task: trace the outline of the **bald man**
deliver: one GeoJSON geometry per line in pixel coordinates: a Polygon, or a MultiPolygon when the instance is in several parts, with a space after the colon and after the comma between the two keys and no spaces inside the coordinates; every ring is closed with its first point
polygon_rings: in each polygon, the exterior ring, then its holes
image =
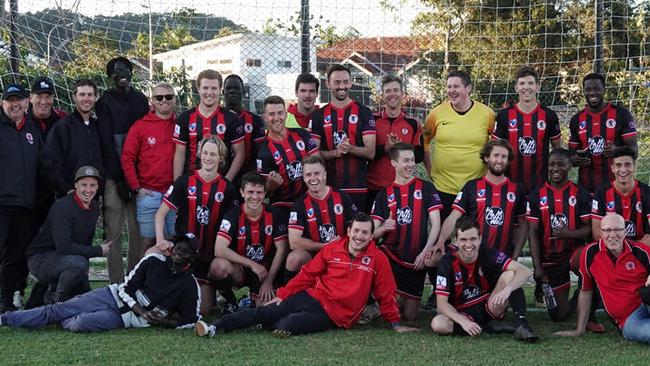
{"type": "Polygon", "coordinates": [[[621,331],[624,339],[645,343],[650,343],[650,310],[648,306],[650,299],[647,293],[650,289],[650,247],[642,243],[630,241],[625,238],[625,222],[622,216],[611,212],[603,218],[600,225],[601,237],[598,241],[586,246],[581,255],[579,273],[579,287],[580,291],[577,308],[577,324],[575,330],[561,331],[554,334],[561,336],[578,336],[584,333],[592,300],[592,293],[594,286],[598,287],[602,297],[604,307],[621,331]]]}

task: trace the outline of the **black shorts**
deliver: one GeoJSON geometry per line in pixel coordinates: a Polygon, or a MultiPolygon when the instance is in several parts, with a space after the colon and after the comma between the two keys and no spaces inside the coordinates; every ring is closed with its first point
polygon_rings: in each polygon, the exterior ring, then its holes
{"type": "Polygon", "coordinates": [[[397,288],[397,293],[407,298],[420,301],[423,294],[424,285],[427,272],[425,269],[417,271],[411,268],[406,267],[395,260],[392,255],[387,255],[389,260],[397,288]]]}
{"type": "MultiPolygon", "coordinates": [[[[259,278],[250,268],[246,267],[240,266],[243,272],[244,276],[244,283],[239,287],[248,287],[251,294],[258,295],[262,284],[259,279],[259,278]]],[[[282,286],[283,275],[280,270],[276,275],[276,276],[273,282],[273,288],[276,289],[282,286]]]]}
{"type": "Polygon", "coordinates": [[[558,293],[563,291],[567,291],[571,287],[570,276],[570,269],[568,263],[564,264],[548,266],[544,266],[544,270],[546,274],[549,279],[549,283],[552,288],[554,293],[558,293]]]}
{"type": "MultiPolygon", "coordinates": [[[[457,310],[460,314],[467,317],[478,324],[483,328],[489,321],[502,319],[505,317],[505,313],[497,315],[491,314],[488,308],[488,303],[489,302],[485,301],[474,305],[467,308],[457,310]]],[[[462,327],[458,323],[454,322],[454,334],[459,335],[468,335],[462,327]]]]}

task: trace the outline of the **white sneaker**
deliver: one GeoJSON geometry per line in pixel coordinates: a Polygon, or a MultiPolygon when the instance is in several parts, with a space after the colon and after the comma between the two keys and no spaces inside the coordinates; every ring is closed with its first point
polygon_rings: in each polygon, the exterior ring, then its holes
{"type": "Polygon", "coordinates": [[[197,336],[202,337],[206,336],[213,337],[215,337],[214,336],[216,332],[216,328],[214,325],[210,325],[205,322],[201,320],[200,320],[195,323],[195,332],[197,336]]]}
{"type": "Polygon", "coordinates": [[[24,309],[23,304],[23,296],[22,296],[20,291],[15,291],[14,293],[13,300],[13,304],[18,310],[22,310],[24,309]]]}

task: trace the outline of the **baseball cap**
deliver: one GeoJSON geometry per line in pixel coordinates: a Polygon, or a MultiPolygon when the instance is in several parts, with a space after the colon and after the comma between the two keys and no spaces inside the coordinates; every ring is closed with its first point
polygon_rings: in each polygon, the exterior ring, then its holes
{"type": "Polygon", "coordinates": [[[75,182],[76,182],[80,179],[87,177],[93,177],[99,180],[101,177],[99,171],[95,168],[91,166],[81,166],[77,171],[75,175],[75,182]]]}
{"type": "Polygon", "coordinates": [[[12,83],[13,84],[8,84],[3,91],[2,100],[5,100],[12,96],[17,96],[23,99],[28,98],[29,94],[25,88],[21,85],[20,84],[12,83]]]}
{"type": "Polygon", "coordinates": [[[195,235],[191,233],[187,233],[185,234],[176,234],[174,238],[171,240],[174,244],[175,245],[181,241],[185,241],[189,243],[192,249],[196,252],[197,252],[199,248],[199,244],[197,239],[195,235]]]}
{"type": "Polygon", "coordinates": [[[53,94],[55,93],[54,84],[54,83],[50,78],[46,77],[39,77],[34,80],[34,81],[31,88],[31,92],[36,94],[39,93],[48,93],[53,94]]]}

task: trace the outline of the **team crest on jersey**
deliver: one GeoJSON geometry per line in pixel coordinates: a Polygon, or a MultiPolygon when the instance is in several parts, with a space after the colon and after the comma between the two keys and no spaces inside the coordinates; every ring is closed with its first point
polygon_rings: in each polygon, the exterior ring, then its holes
{"type": "Polygon", "coordinates": [[[246,232],[246,228],[245,226],[241,226],[239,229],[239,235],[244,235],[246,232]]]}
{"type": "Polygon", "coordinates": [[[483,273],[482,267],[479,266],[478,271],[478,275],[481,277],[485,276],[484,275],[484,271],[483,273]]]}
{"type": "Polygon", "coordinates": [[[395,196],[392,192],[390,195],[388,195],[387,199],[389,202],[393,202],[395,200],[395,196]]]}
{"type": "Polygon", "coordinates": [[[541,206],[546,206],[548,203],[548,197],[546,196],[542,196],[541,198],[540,196],[540,200],[539,202],[541,206]]]}
{"type": "Polygon", "coordinates": [[[250,123],[246,123],[244,126],[244,131],[247,133],[251,133],[253,130],[253,125],[250,123]]]}
{"type": "Polygon", "coordinates": [[[596,200],[592,200],[592,212],[595,213],[598,211],[598,201],[596,200]]]}
{"type": "Polygon", "coordinates": [[[198,206],[196,210],[196,217],[197,223],[204,226],[209,224],[210,213],[210,209],[206,206],[198,206]]]}
{"type": "Polygon", "coordinates": [[[455,281],[462,281],[462,273],[460,272],[455,272],[455,281]]]}
{"type": "Polygon", "coordinates": [[[545,130],[546,128],[546,124],[544,120],[539,120],[537,123],[537,128],[540,130],[545,130]]]}
{"type": "Polygon", "coordinates": [[[636,126],[634,121],[629,121],[629,128],[632,129],[636,129],[636,126]]]}
{"type": "Polygon", "coordinates": [[[273,154],[274,161],[275,159],[276,161],[280,159],[281,156],[279,151],[275,151],[273,154]]]}
{"type": "Polygon", "coordinates": [[[605,148],[605,139],[602,138],[604,137],[598,136],[594,136],[590,138],[588,138],[587,145],[588,143],[588,148],[590,151],[592,155],[599,155],[603,153],[605,148]]]}
{"type": "Polygon", "coordinates": [[[197,125],[194,122],[189,124],[189,131],[192,132],[196,132],[197,125]]]}
{"type": "Polygon", "coordinates": [[[580,121],[579,124],[579,129],[583,130],[586,129],[586,121],[580,121]]]}
{"type": "Polygon", "coordinates": [[[151,136],[147,138],[147,143],[151,146],[155,145],[156,143],[157,142],[155,137],[151,136]]]}
{"type": "Polygon", "coordinates": [[[630,261],[625,264],[625,266],[626,270],[631,271],[636,269],[636,266],[634,262],[630,261]]]}
{"type": "Polygon", "coordinates": [[[349,123],[354,124],[356,124],[358,121],[358,116],[354,114],[351,114],[348,119],[349,123]]]}
{"type": "Polygon", "coordinates": [[[374,119],[372,118],[368,120],[368,125],[371,127],[375,127],[376,125],[376,123],[374,119]]]}
{"type": "Polygon", "coordinates": [[[319,226],[319,233],[321,240],[321,242],[326,243],[330,242],[336,235],[335,228],[332,224],[324,224],[326,225],[319,226]]]}
{"type": "Polygon", "coordinates": [[[415,190],[413,195],[415,199],[420,200],[422,199],[422,194],[421,190],[415,190]]]}
{"type": "Polygon", "coordinates": [[[327,115],[325,116],[324,117],[324,123],[326,124],[330,124],[331,122],[331,115],[327,115]]]}
{"type": "MultiPolygon", "coordinates": [[[[219,229],[223,231],[229,231],[231,227],[231,224],[229,220],[224,219],[221,223],[219,229]]],[[[241,233],[241,227],[240,229],[240,235],[241,233]]]]}
{"type": "Polygon", "coordinates": [[[314,212],[313,208],[309,208],[306,212],[307,216],[311,218],[312,216],[313,218],[314,212]]]}
{"type": "Polygon", "coordinates": [[[298,149],[299,150],[303,151],[305,149],[305,145],[303,141],[301,140],[300,140],[296,142],[296,146],[298,149]]]}
{"type": "Polygon", "coordinates": [[[412,211],[408,206],[406,207],[398,208],[396,214],[397,218],[396,220],[398,224],[403,225],[407,225],[412,223],[413,219],[412,211]]]}
{"type": "Polygon", "coordinates": [[[615,207],[615,202],[613,201],[609,201],[608,203],[607,201],[606,207],[608,211],[613,211],[615,207]]]}
{"type": "Polygon", "coordinates": [[[189,187],[188,188],[188,193],[192,196],[194,196],[196,193],[196,186],[191,186],[189,187]]]}
{"type": "Polygon", "coordinates": [[[297,222],[297,212],[293,211],[291,211],[289,217],[289,223],[294,224],[297,222]]]}
{"type": "Polygon", "coordinates": [[[463,302],[467,302],[475,299],[479,297],[480,295],[480,289],[476,286],[468,286],[463,289],[462,295],[463,301],[463,302]]]}
{"type": "Polygon", "coordinates": [[[266,225],[265,228],[265,234],[267,235],[271,235],[273,230],[273,227],[270,225],[266,225]]]}
{"type": "Polygon", "coordinates": [[[615,128],[616,126],[616,120],[612,119],[608,119],[607,118],[606,123],[607,128],[615,128]]]}
{"type": "Polygon", "coordinates": [[[635,224],[631,221],[626,220],[625,223],[625,231],[626,237],[635,237],[637,234],[636,228],[635,224]]]}
{"type": "Polygon", "coordinates": [[[499,264],[501,264],[505,263],[508,258],[505,253],[504,253],[500,251],[500,253],[499,251],[496,258],[496,262],[499,264]]]}
{"type": "Polygon", "coordinates": [[[565,215],[561,213],[560,213],[555,214],[550,216],[551,228],[554,229],[558,229],[562,228],[567,227],[568,223],[568,219],[565,215]]]}
{"type": "Polygon", "coordinates": [[[528,136],[524,137],[519,137],[518,142],[518,146],[520,151],[522,155],[526,156],[530,156],[536,154],[536,143],[534,139],[531,137],[528,136]]]}
{"type": "Polygon", "coordinates": [[[335,132],[334,131],[333,138],[334,146],[336,147],[342,143],[347,137],[347,133],[344,131],[340,130],[335,132]]]}
{"type": "Polygon", "coordinates": [[[638,201],[635,206],[637,212],[641,213],[642,211],[642,203],[639,201],[638,201]]]}
{"type": "Polygon", "coordinates": [[[459,191],[456,197],[454,202],[456,202],[456,203],[460,201],[462,199],[463,193],[462,191],[459,191]]]}
{"type": "Polygon", "coordinates": [[[166,192],[165,195],[166,197],[170,196],[173,193],[174,187],[175,186],[171,185],[170,186],[166,192]]]}
{"type": "Polygon", "coordinates": [[[258,172],[261,172],[263,168],[262,160],[260,159],[256,159],[256,168],[258,172]]]}
{"type": "Polygon", "coordinates": [[[214,197],[217,202],[222,202],[224,198],[224,194],[221,192],[216,192],[214,197]]]}
{"type": "Polygon", "coordinates": [[[223,124],[218,124],[216,129],[217,133],[223,135],[226,131],[226,126],[223,124]]]}
{"type": "Polygon", "coordinates": [[[518,119],[510,119],[508,123],[510,127],[516,127],[518,121],[516,120],[518,119]]]}
{"type": "Polygon", "coordinates": [[[335,214],[339,215],[343,213],[343,206],[340,204],[335,204],[334,209],[335,214]]]}
{"type": "Polygon", "coordinates": [[[293,181],[295,181],[301,178],[302,176],[302,166],[300,161],[294,161],[286,165],[286,169],[288,177],[293,181]]]}
{"type": "Polygon", "coordinates": [[[263,246],[259,245],[250,245],[250,244],[246,246],[246,257],[253,261],[258,262],[260,262],[264,260],[264,250],[263,246]]]}
{"type": "Polygon", "coordinates": [[[409,132],[407,128],[403,128],[401,131],[403,135],[408,135],[408,131],[409,132]]]}
{"type": "Polygon", "coordinates": [[[361,263],[365,265],[366,265],[366,266],[370,264],[371,260],[372,259],[368,256],[364,256],[363,258],[362,256],[361,263]]]}
{"type": "Polygon", "coordinates": [[[504,221],[504,213],[501,207],[496,206],[486,208],[485,213],[485,220],[488,225],[492,227],[498,227],[503,225],[504,221]]]}
{"type": "Polygon", "coordinates": [[[33,135],[29,132],[25,134],[25,137],[27,141],[30,145],[34,143],[33,135]]]}
{"type": "Polygon", "coordinates": [[[178,138],[180,135],[180,129],[181,129],[180,125],[176,124],[174,128],[174,132],[173,137],[178,138]]]}
{"type": "Polygon", "coordinates": [[[574,196],[570,196],[568,202],[571,207],[572,205],[572,207],[576,205],[577,201],[576,197],[574,196]]]}
{"type": "Polygon", "coordinates": [[[515,193],[511,192],[508,192],[506,196],[507,200],[512,203],[514,203],[516,199],[516,197],[515,193]]]}
{"type": "Polygon", "coordinates": [[[447,281],[446,277],[438,275],[436,278],[436,289],[439,290],[446,290],[447,288],[447,281]]]}
{"type": "MultiPolygon", "coordinates": [[[[485,189],[481,189],[477,191],[477,196],[480,198],[484,197],[486,192],[486,190],[485,189]]],[[[462,193],[462,190],[457,197],[457,200],[460,200],[460,197],[462,193]]]]}

